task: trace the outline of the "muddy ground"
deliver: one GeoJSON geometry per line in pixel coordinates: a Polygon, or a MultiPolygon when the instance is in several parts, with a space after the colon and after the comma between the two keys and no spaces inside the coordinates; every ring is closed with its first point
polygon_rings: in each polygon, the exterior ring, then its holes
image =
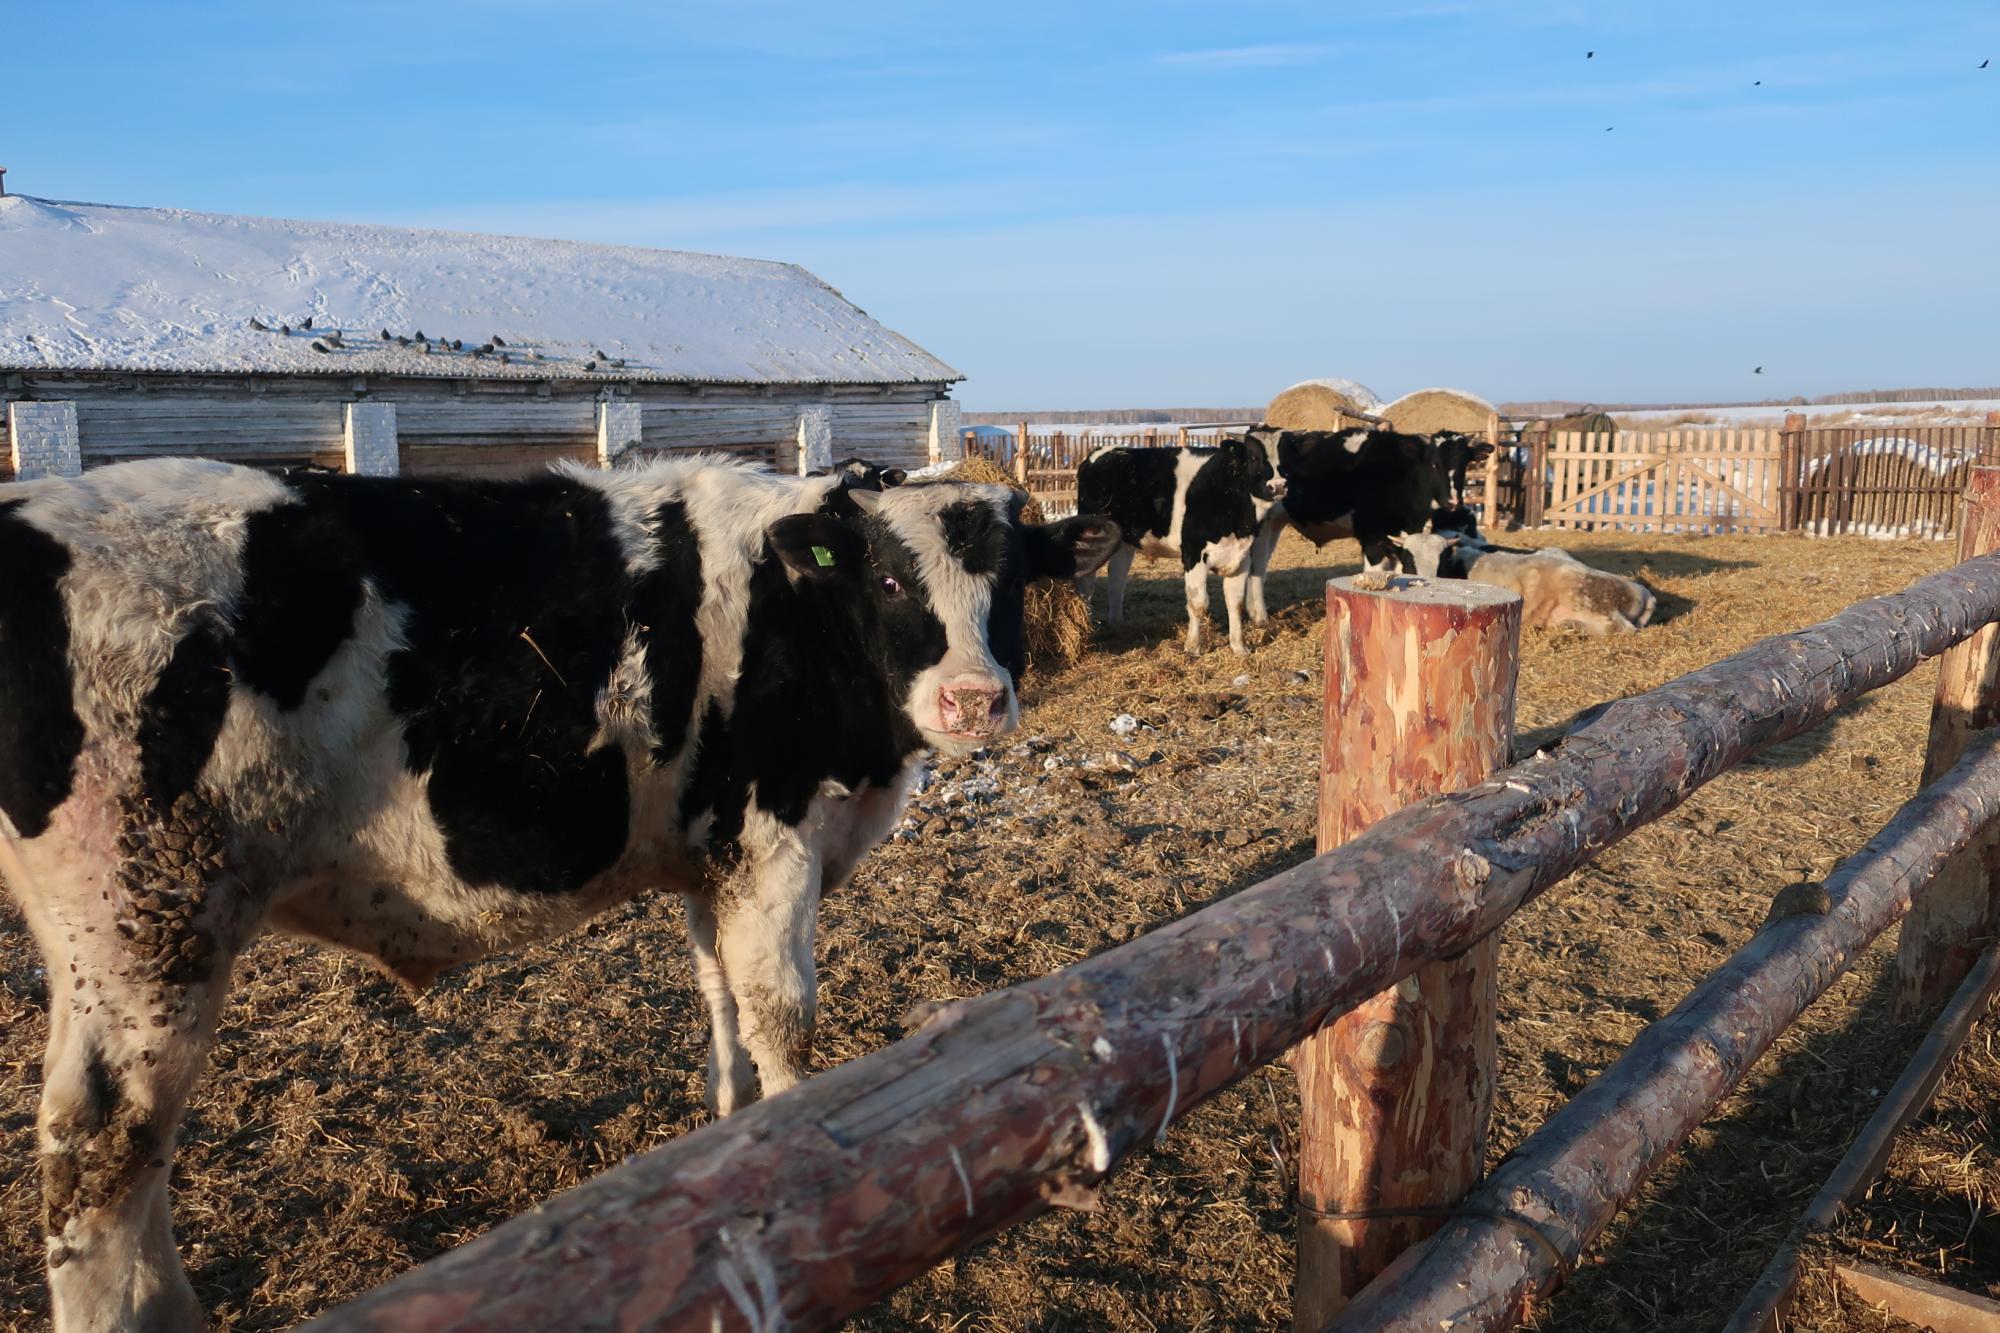
{"type": "MultiPolygon", "coordinates": [[[[673,900],[637,903],[552,946],[458,970],[413,1004],[357,961],[271,938],[243,959],[209,1073],[196,1094],[173,1175],[180,1240],[198,1292],[228,1329],[281,1329],[471,1236],[621,1159],[700,1125],[704,1029],[673,900]]],[[[989,757],[941,767],[905,830],[826,905],[819,951],[823,1064],[893,1041],[912,1005],[1001,987],[1060,967],[1229,894],[1311,854],[1324,562],[1290,537],[1272,579],[1274,623],[1246,662],[1222,649],[1191,663],[1180,653],[1179,576],[1142,563],[1124,625],[1075,669],[1031,684],[1021,734],[989,757]]],[[[1503,936],[1496,1157],[1527,1134],[1761,923],[1771,893],[1853,851],[1915,787],[1933,672],[1925,670],[1721,780],[1518,915],[1503,936]]],[[[1220,1096],[1109,1182],[1100,1213],[1049,1215],[993,1240],[864,1314],[863,1329],[1262,1329],[1289,1320],[1291,1077],[1274,1065],[1220,1096]]],[[[1880,947],[1820,1003],[1616,1225],[1538,1323],[1560,1331],[1713,1328],[1746,1287],[1918,1038],[1887,1021],[1880,947]]],[[[1945,544],[1609,534],[1565,542],[1597,564],[1647,577],[1661,594],[1664,622],[1631,639],[1588,641],[1529,630],[1524,643],[1519,724],[1528,733],[1602,699],[1645,689],[1769,634],[1809,623],[1948,563],[1945,544]]],[[[11,905],[0,909],[0,1326],[36,1327],[44,1320],[31,1137],[47,999],[38,961],[11,905]]],[[[1352,572],[1351,545],[1339,545],[1331,572],[1352,572]]]]}

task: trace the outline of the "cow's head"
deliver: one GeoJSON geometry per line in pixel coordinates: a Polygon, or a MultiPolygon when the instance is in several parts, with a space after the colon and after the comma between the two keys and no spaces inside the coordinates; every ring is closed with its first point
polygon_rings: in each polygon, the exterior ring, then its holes
{"type": "Polygon", "coordinates": [[[1452,558],[1462,539],[1459,533],[1428,531],[1417,533],[1401,533],[1389,538],[1389,543],[1406,572],[1427,578],[1463,576],[1463,571],[1452,569],[1452,558]]]}
{"type": "Polygon", "coordinates": [[[907,479],[907,473],[901,468],[882,466],[858,456],[852,456],[835,464],[830,470],[812,475],[839,475],[848,488],[879,491],[901,486],[907,479]]]}
{"type": "Polygon", "coordinates": [[[1440,430],[1432,434],[1432,443],[1436,451],[1437,465],[1447,483],[1449,501],[1454,506],[1463,507],[1467,472],[1470,465],[1486,458],[1493,452],[1493,444],[1458,431],[1440,430]]]}
{"type": "Polygon", "coordinates": [[[1271,502],[1284,498],[1285,482],[1275,465],[1266,443],[1262,440],[1232,435],[1222,440],[1218,447],[1218,457],[1234,484],[1239,484],[1258,500],[1271,502]]]}
{"type": "Polygon", "coordinates": [[[830,491],[821,512],[788,516],[768,526],[770,548],[799,579],[843,606],[842,623],[860,637],[862,649],[886,676],[890,692],[927,744],[948,750],[972,749],[1010,731],[1018,722],[1017,681],[1025,666],[1024,594],[1028,583],[1040,578],[1069,578],[1095,571],[1119,545],[1117,525],[1097,517],[1078,517],[1043,526],[1020,521],[1021,496],[1006,486],[927,481],[879,492],[841,487],[830,491]]]}

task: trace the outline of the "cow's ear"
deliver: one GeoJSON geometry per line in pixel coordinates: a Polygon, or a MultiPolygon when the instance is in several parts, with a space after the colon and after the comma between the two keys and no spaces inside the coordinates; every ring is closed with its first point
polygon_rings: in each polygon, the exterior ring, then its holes
{"type": "Polygon", "coordinates": [[[1047,525],[1024,525],[1030,578],[1060,578],[1079,577],[1093,573],[1116,551],[1121,540],[1119,527],[1108,519],[1096,516],[1078,516],[1047,525]]]}
{"type": "Polygon", "coordinates": [[[780,519],[767,526],[766,537],[772,550],[794,574],[813,580],[859,579],[866,563],[867,547],[863,539],[844,523],[826,514],[795,514],[780,519]]]}

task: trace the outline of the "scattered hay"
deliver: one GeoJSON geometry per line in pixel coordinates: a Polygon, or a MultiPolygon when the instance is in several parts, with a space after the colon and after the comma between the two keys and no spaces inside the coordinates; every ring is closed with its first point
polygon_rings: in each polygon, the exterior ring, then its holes
{"type": "Polygon", "coordinates": [[[1431,434],[1442,429],[1483,436],[1496,415],[1496,410],[1491,404],[1472,394],[1449,388],[1429,388],[1408,393],[1380,411],[1380,415],[1396,430],[1407,433],[1431,434]]]}
{"type": "Polygon", "coordinates": [[[1264,422],[1275,427],[1297,430],[1332,430],[1371,424],[1371,416],[1379,411],[1380,401],[1370,390],[1354,381],[1335,378],[1324,378],[1305,381],[1289,387],[1274,398],[1264,411],[1264,422]]]}
{"type": "MultiPolygon", "coordinates": [[[[1025,596],[1025,632],[1029,670],[1042,674],[1066,668],[1080,661],[1089,646],[1091,627],[1090,609],[1068,581],[1050,580],[1031,584],[1025,596]]],[[[942,475],[947,480],[1000,484],[1020,490],[1012,474],[986,458],[966,458],[942,475]]],[[[1046,520],[1037,502],[1030,495],[1022,511],[1023,521],[1039,524],[1046,520]]]]}
{"type": "MultiPolygon", "coordinates": [[[[1989,1007],[1946,1072],[1931,1106],[1897,1137],[1885,1171],[1862,1204],[1846,1213],[1829,1235],[1815,1238],[1805,1251],[1800,1292],[1788,1326],[1830,1333],[1872,1333],[1911,1326],[1873,1310],[1843,1286],[1832,1268],[1837,1261],[1861,1261],[1922,1276],[1991,1299],[2000,1297],[2000,1007],[1989,1007]]],[[[1896,1071],[1886,1066],[1879,1074],[1884,1087],[1896,1071]]]]}

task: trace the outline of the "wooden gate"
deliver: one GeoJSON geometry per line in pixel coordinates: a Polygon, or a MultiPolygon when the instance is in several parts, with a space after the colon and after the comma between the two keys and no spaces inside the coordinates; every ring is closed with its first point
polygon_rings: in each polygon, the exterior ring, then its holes
{"type": "Polygon", "coordinates": [[[1548,496],[1540,521],[1546,526],[1583,530],[1604,528],[1643,531],[1767,533],[1781,530],[1781,432],[1767,429],[1709,430],[1614,434],[1557,433],[1540,449],[1548,496]]]}

